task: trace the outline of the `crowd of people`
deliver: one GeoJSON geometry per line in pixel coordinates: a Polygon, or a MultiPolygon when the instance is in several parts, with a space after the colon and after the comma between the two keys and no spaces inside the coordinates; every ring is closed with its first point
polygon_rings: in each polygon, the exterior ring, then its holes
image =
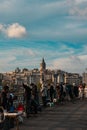
{"type": "Polygon", "coordinates": [[[85,95],[85,84],[82,84],[82,83],[78,85],[74,84],[76,83],[71,84],[67,83],[66,84],[64,83],[59,83],[61,84],[57,84],[55,87],[52,83],[51,85],[42,84],[41,90],[42,96],[43,105],[46,106],[46,104],[48,101],[49,100],[51,101],[49,102],[54,102],[54,99],[58,99],[56,100],[58,103],[62,103],[61,104],[67,101],[71,101],[73,104],[75,100],[78,99],[84,99],[85,95]]]}
{"type": "MultiPolygon", "coordinates": [[[[52,103],[54,102],[62,104],[66,102],[67,101],[71,101],[73,104],[76,100],[77,99],[84,99],[85,92],[84,94],[85,86],[85,84],[76,85],[75,83],[71,84],[65,83],[67,84],[63,83],[62,83],[54,85],[53,83],[50,84],[42,83],[41,88],[40,86],[39,91],[37,86],[33,83],[29,84],[31,85],[25,84],[23,82],[24,94],[24,104],[22,104],[23,107],[26,114],[27,119],[31,114],[32,114],[36,115],[38,112],[39,111],[43,110],[41,109],[46,107],[47,107],[47,106],[49,102],[52,103]]],[[[2,106],[4,110],[8,110],[6,111],[11,112],[15,111],[16,108],[14,108],[14,100],[18,100],[17,99],[14,95],[9,89],[9,86],[4,86],[2,91],[0,95],[0,106],[2,106]]],[[[7,130],[6,127],[5,130],[7,130]]]]}
{"type": "Polygon", "coordinates": [[[65,85],[64,83],[62,84],[63,83],[57,85],[58,98],[60,103],[63,103],[65,101],[71,101],[73,104],[75,100],[78,99],[84,99],[84,96],[85,92],[84,94],[85,85],[84,84],[76,85],[75,83],[71,84],[66,83],[65,85]]]}

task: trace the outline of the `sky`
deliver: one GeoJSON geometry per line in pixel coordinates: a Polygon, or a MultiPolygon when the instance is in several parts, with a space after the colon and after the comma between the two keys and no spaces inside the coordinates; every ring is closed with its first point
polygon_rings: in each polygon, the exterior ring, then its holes
{"type": "Polygon", "coordinates": [[[0,73],[6,72],[13,71],[18,67],[21,69],[25,68],[30,69],[37,68],[39,69],[43,56],[44,58],[46,63],[47,69],[59,69],[68,72],[75,73],[79,73],[81,74],[86,70],[87,66],[87,0],[0,0],[0,73]]]}

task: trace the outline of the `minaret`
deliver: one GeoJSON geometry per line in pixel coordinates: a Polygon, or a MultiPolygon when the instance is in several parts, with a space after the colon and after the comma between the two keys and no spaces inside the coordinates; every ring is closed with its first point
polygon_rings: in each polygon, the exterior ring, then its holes
{"type": "Polygon", "coordinates": [[[45,77],[43,76],[45,76],[46,64],[44,58],[42,58],[42,62],[40,64],[40,82],[43,83],[45,79],[45,77]]]}

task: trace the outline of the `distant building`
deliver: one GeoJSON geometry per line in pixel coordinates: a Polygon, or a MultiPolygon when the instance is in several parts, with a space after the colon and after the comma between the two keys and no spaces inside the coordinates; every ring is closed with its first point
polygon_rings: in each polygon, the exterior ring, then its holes
{"type": "Polygon", "coordinates": [[[77,73],[66,73],[65,75],[65,79],[66,83],[72,84],[75,83],[76,85],[80,85],[78,84],[82,83],[82,77],[77,73]]]}
{"type": "MultiPolygon", "coordinates": [[[[45,58],[43,58],[40,64],[40,69],[36,68],[32,69],[34,70],[29,70],[26,68],[25,67],[22,71],[20,68],[16,68],[14,72],[4,73],[3,75],[3,79],[1,74],[1,76],[0,76],[3,82],[9,84],[11,87],[13,83],[15,87],[16,86],[21,87],[24,82],[25,84],[25,82],[29,84],[34,83],[37,85],[42,83],[44,82],[48,84],[50,83],[54,83],[56,85],[58,83],[67,83],[74,84],[72,83],[78,84],[82,82],[82,78],[79,74],[75,73],[69,73],[62,70],[51,70],[46,68],[46,63],[44,59],[45,58]]],[[[85,72],[83,75],[83,81],[87,83],[87,75],[85,72]]]]}
{"type": "Polygon", "coordinates": [[[84,72],[83,75],[83,84],[84,82],[87,86],[87,72],[84,72]]]}
{"type": "Polygon", "coordinates": [[[19,73],[21,71],[18,66],[15,70],[16,73],[19,73]]]}
{"type": "Polygon", "coordinates": [[[30,74],[29,76],[28,74],[28,82],[29,84],[33,83],[37,85],[38,84],[40,83],[40,71],[37,69],[33,69],[30,74]]]}

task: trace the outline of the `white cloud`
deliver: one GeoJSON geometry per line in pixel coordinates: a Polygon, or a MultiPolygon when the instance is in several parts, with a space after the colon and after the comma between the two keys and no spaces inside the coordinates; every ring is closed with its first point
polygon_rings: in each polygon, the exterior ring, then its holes
{"type": "Polygon", "coordinates": [[[0,58],[1,56],[3,60],[5,55],[6,56],[8,57],[8,60],[10,56],[17,57],[17,56],[22,57],[35,56],[37,52],[38,51],[33,50],[29,48],[24,48],[22,47],[18,48],[20,47],[12,49],[9,51],[10,50],[0,51],[0,58]]]}
{"type": "Polygon", "coordinates": [[[52,65],[51,68],[53,69],[54,68],[63,70],[67,72],[83,73],[84,69],[85,70],[87,63],[86,58],[87,60],[87,55],[82,55],[84,56],[71,56],[66,58],[62,58],[54,60],[52,65]]]}
{"type": "Polygon", "coordinates": [[[36,59],[37,55],[38,52],[29,48],[25,48],[21,47],[20,48],[16,48],[8,50],[3,50],[5,51],[1,50],[0,53],[0,58],[1,56],[0,60],[0,64],[1,62],[0,67],[0,72],[4,72],[13,70],[17,67],[23,67],[21,68],[28,66],[35,66],[38,58],[37,57],[36,59]]]}
{"type": "Polygon", "coordinates": [[[87,0],[75,0],[76,4],[80,4],[86,2],[87,2],[87,0]]]}
{"type": "Polygon", "coordinates": [[[78,28],[83,24],[77,23],[67,23],[66,25],[65,23],[65,28],[68,29],[74,29],[78,28]]]}
{"type": "Polygon", "coordinates": [[[87,0],[67,0],[67,4],[71,6],[75,5],[78,6],[76,5],[81,5],[87,2],[87,0]]]}
{"type": "Polygon", "coordinates": [[[75,0],[71,1],[73,0],[68,0],[69,3],[68,4],[70,8],[69,7],[69,11],[70,15],[83,16],[87,16],[87,5],[86,7],[87,3],[87,0],[75,0]]]}
{"type": "Polygon", "coordinates": [[[7,0],[2,0],[4,1],[0,1],[0,10],[8,10],[9,8],[10,6],[11,8],[11,3],[12,5],[11,1],[7,0]]]}
{"type": "Polygon", "coordinates": [[[4,53],[5,57],[2,56],[4,55],[0,55],[0,72],[3,72],[10,71],[12,66],[11,67],[10,62],[12,62],[17,58],[15,56],[6,54],[6,56],[4,53]]]}
{"type": "MultiPolygon", "coordinates": [[[[56,58],[57,56],[56,60],[54,57],[53,61],[52,59],[49,65],[49,68],[54,69],[59,69],[63,70],[67,72],[73,72],[82,74],[85,70],[87,67],[87,45],[85,44],[84,43],[81,47],[75,50],[76,49],[69,49],[68,45],[67,48],[67,55],[66,52],[63,52],[62,55],[61,54],[58,58],[59,53],[58,56],[56,53],[56,58]],[[75,52],[71,53],[71,50],[75,52]],[[75,53],[79,52],[78,53],[78,54],[75,53]]],[[[66,49],[66,45],[64,48],[66,49]]],[[[62,53],[60,52],[59,52],[60,54],[62,53]]]]}
{"type": "Polygon", "coordinates": [[[3,25],[1,23],[0,25],[0,31],[4,30],[3,29],[3,25]]]}
{"type": "Polygon", "coordinates": [[[18,23],[14,23],[10,25],[6,25],[0,24],[0,31],[4,33],[8,38],[21,38],[25,36],[26,36],[27,33],[26,28],[18,23]]]}
{"type": "Polygon", "coordinates": [[[46,59],[47,68],[50,69],[48,68],[53,69],[59,69],[70,72],[75,72],[82,73],[85,69],[86,67],[87,69],[87,55],[85,54],[87,51],[87,47],[86,49],[84,44],[84,48],[82,49],[84,53],[79,54],[79,56],[75,55],[75,53],[72,47],[71,50],[68,46],[62,45],[56,50],[55,48],[55,53],[50,50],[46,48],[43,50],[44,47],[40,48],[42,49],[37,50],[37,48],[31,49],[33,48],[27,47],[29,48],[19,47],[8,50],[7,49],[3,51],[2,49],[0,52],[0,64],[1,62],[0,67],[0,72],[5,71],[3,72],[13,70],[17,67],[24,68],[24,67],[28,68],[31,67],[32,69],[38,66],[39,68],[40,61],[43,55],[47,60],[46,59]],[[63,51],[66,50],[65,52],[63,51]],[[85,48],[85,50],[83,49],[85,48]]]}
{"type": "Polygon", "coordinates": [[[26,31],[25,27],[22,26],[17,23],[15,23],[13,24],[8,26],[8,29],[7,27],[6,33],[9,38],[21,38],[25,36],[27,32],[26,31]]]}
{"type": "Polygon", "coordinates": [[[83,9],[80,9],[79,7],[75,7],[71,9],[70,12],[71,16],[72,15],[85,16],[87,15],[87,8],[83,9]]]}

